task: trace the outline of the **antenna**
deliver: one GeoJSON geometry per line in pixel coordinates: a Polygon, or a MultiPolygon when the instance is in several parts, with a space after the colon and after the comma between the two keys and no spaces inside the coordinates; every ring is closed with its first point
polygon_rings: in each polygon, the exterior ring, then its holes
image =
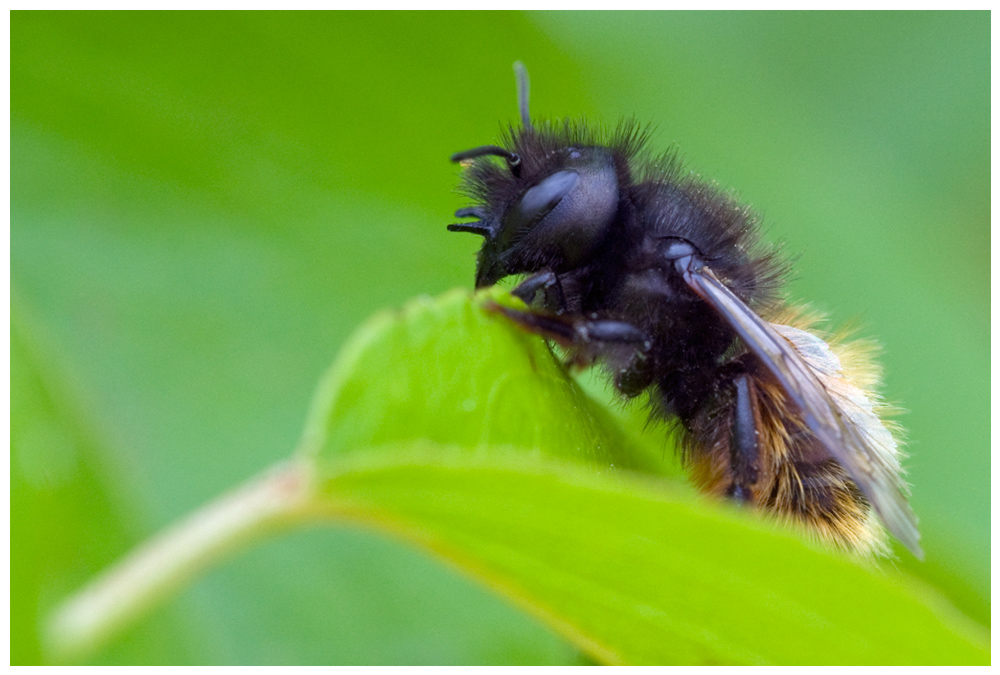
{"type": "Polygon", "coordinates": [[[528,130],[533,128],[530,117],[529,108],[530,83],[526,66],[520,61],[516,61],[513,65],[516,77],[517,93],[518,106],[523,127],[528,130]]]}
{"type": "Polygon", "coordinates": [[[461,162],[467,160],[489,155],[502,157],[506,159],[509,165],[513,167],[520,163],[520,159],[518,155],[498,146],[492,145],[486,145],[453,154],[450,159],[453,162],[461,162]]]}

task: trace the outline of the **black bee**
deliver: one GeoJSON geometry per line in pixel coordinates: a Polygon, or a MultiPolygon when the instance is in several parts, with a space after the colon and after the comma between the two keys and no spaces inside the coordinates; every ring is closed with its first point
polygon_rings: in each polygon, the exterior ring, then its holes
{"type": "Polygon", "coordinates": [[[577,366],[600,362],[609,370],[616,389],[629,399],[649,389],[655,416],[680,423],[683,458],[700,488],[808,525],[820,538],[848,550],[883,555],[888,550],[880,520],[914,555],[921,556],[916,518],[908,506],[897,441],[879,416],[887,411],[875,393],[879,372],[870,359],[871,345],[819,337],[811,328],[817,319],[785,303],[777,293],[787,268],[774,248],[760,242],[757,216],[732,198],[683,169],[672,152],[654,159],[643,151],[647,134],[633,122],[623,122],[611,136],[595,133],[582,122],[531,122],[527,72],[517,63],[520,128],[510,127],[498,145],[481,146],[451,156],[465,166],[463,190],[476,204],[456,212],[457,217],[477,220],[447,226],[450,231],[475,233],[485,238],[476,269],[476,287],[488,286],[509,275],[529,274],[512,292],[530,306],[528,311],[500,309],[524,328],[563,345],[577,366]]]}

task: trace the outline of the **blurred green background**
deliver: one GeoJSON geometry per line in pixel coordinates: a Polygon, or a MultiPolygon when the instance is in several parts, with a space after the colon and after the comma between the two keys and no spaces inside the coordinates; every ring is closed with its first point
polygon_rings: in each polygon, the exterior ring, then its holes
{"type": "MultiPolygon", "coordinates": [[[[38,625],[56,602],[142,539],[288,454],[296,443],[313,387],[349,333],[372,312],[416,296],[471,285],[477,239],[444,231],[461,201],[449,153],[495,140],[500,123],[516,119],[512,62],[521,58],[530,69],[535,116],[582,116],[612,122],[629,115],[656,123],[655,148],[677,143],[691,167],[738,193],[763,213],[769,235],[800,255],[790,292],[843,322],[854,318],[885,346],[887,397],[904,405],[912,455],[907,465],[928,558],[920,564],[903,554],[897,565],[937,586],[973,618],[988,624],[990,579],[989,337],[990,333],[990,21],[988,13],[668,13],[650,14],[378,13],[11,13],[11,661],[39,662],[38,625]]],[[[328,528],[282,536],[223,565],[118,640],[97,663],[323,663],[350,664],[575,663],[582,657],[552,632],[421,552],[361,531],[328,528]]]]}

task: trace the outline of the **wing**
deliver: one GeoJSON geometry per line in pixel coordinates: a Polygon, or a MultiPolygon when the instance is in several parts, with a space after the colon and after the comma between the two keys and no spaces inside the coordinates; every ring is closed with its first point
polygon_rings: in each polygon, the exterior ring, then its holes
{"type": "Polygon", "coordinates": [[[690,288],[717,311],[774,376],[802,414],[804,423],[856,483],[884,524],[915,556],[922,559],[916,518],[908,504],[894,440],[874,411],[871,403],[861,390],[842,377],[839,361],[823,340],[805,331],[765,322],[723,284],[707,266],[684,271],[684,279],[690,288]]]}

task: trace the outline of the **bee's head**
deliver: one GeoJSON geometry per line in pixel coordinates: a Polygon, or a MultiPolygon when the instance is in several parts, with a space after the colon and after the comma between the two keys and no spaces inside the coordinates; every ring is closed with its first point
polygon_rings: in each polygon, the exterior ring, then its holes
{"type": "Polygon", "coordinates": [[[578,266],[596,251],[608,233],[618,211],[619,203],[618,177],[612,152],[605,147],[548,147],[552,142],[533,128],[528,111],[528,77],[524,67],[519,61],[515,66],[518,84],[518,97],[522,129],[511,136],[511,149],[494,145],[483,146],[452,155],[452,162],[470,162],[471,181],[483,205],[459,210],[455,216],[479,218],[473,222],[449,225],[448,230],[480,234],[485,240],[479,254],[476,277],[476,287],[489,286],[507,275],[550,269],[558,271],[578,266]],[[500,157],[506,166],[502,167],[485,157],[500,157]]]}

